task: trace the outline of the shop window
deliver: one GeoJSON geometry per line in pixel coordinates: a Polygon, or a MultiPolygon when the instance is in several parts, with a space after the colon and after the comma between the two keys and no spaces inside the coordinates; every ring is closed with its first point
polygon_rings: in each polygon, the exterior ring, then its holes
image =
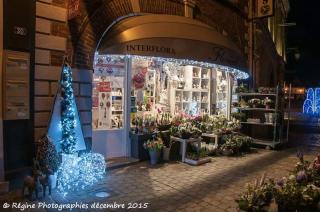
{"type": "Polygon", "coordinates": [[[124,109],[125,97],[126,61],[124,57],[118,56],[104,56],[97,59],[95,64],[93,78],[93,91],[92,95],[93,101],[93,107],[92,111],[93,115],[93,128],[96,129],[106,130],[115,129],[120,129],[124,127],[124,109]]]}

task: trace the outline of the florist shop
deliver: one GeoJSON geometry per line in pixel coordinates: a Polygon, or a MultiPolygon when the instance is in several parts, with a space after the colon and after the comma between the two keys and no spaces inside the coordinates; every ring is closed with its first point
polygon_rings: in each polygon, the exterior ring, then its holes
{"type": "Polygon", "coordinates": [[[238,48],[226,37],[207,25],[194,20],[176,16],[162,15],[145,15],[126,18],[115,23],[106,30],[97,47],[94,62],[93,87],[92,95],[93,101],[92,107],[93,115],[93,135],[92,150],[102,154],[107,158],[126,156],[131,156],[131,146],[129,132],[143,133],[143,130],[137,130],[137,126],[148,125],[155,130],[156,123],[163,122],[173,116],[182,113],[192,116],[218,114],[222,114],[229,119],[230,113],[232,86],[237,79],[246,79],[249,75],[244,72],[244,60],[238,48]]]}

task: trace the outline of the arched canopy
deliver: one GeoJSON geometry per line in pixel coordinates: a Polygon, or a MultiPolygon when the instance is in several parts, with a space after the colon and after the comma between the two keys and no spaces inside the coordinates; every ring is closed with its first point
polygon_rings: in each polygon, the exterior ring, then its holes
{"type": "Polygon", "coordinates": [[[246,70],[244,58],[237,46],[225,36],[221,34],[208,25],[192,19],[179,16],[165,15],[144,15],[140,16],[135,16],[124,19],[113,25],[104,35],[97,48],[98,54],[123,54],[160,57],[192,60],[217,64],[226,66],[240,70],[246,70]]]}

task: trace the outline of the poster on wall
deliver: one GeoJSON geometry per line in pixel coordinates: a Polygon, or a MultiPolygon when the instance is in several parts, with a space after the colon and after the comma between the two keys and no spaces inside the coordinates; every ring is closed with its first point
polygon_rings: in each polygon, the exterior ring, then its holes
{"type": "Polygon", "coordinates": [[[109,118],[111,115],[111,99],[110,92],[99,92],[99,100],[98,119],[98,128],[102,128],[102,129],[111,127],[110,118],[109,118]]]}

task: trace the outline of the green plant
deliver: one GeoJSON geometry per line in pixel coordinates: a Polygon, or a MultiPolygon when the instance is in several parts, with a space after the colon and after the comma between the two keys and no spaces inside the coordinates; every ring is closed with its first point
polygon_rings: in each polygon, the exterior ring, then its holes
{"type": "Polygon", "coordinates": [[[222,137],[222,139],[225,143],[219,148],[224,152],[228,153],[231,155],[236,155],[241,153],[250,152],[252,144],[252,138],[247,136],[238,135],[230,134],[231,135],[226,135],[222,137]]]}
{"type": "Polygon", "coordinates": [[[242,83],[237,87],[236,86],[235,92],[238,93],[247,93],[248,91],[248,90],[247,86],[242,83]]]}
{"type": "Polygon", "coordinates": [[[288,177],[284,177],[276,182],[273,179],[266,183],[260,184],[264,186],[254,186],[250,185],[247,189],[247,191],[236,200],[241,210],[250,211],[259,211],[263,210],[263,207],[269,205],[271,201],[268,200],[274,199],[278,206],[278,211],[319,211],[320,193],[319,180],[320,174],[319,170],[320,166],[320,156],[317,156],[312,164],[308,161],[304,160],[302,152],[296,153],[299,160],[296,165],[295,168],[288,177]],[[264,194],[262,191],[267,191],[268,195],[268,199],[264,194]]]}
{"type": "Polygon", "coordinates": [[[246,185],[247,189],[236,201],[240,210],[249,211],[267,211],[266,206],[268,206],[271,202],[273,196],[274,190],[274,186],[275,184],[273,180],[270,180],[266,182],[264,174],[261,179],[259,181],[257,180],[256,179],[254,184],[248,184],[246,185]]]}
{"type": "Polygon", "coordinates": [[[53,172],[56,172],[58,169],[61,163],[61,161],[60,157],[57,152],[53,143],[48,135],[44,135],[36,144],[36,159],[39,163],[41,170],[43,171],[47,169],[49,169],[53,172]]]}
{"type": "Polygon", "coordinates": [[[232,117],[240,121],[246,121],[246,114],[242,112],[235,112],[231,114],[232,117]]]}
{"type": "Polygon", "coordinates": [[[272,106],[274,103],[275,102],[271,99],[267,97],[266,98],[262,100],[262,104],[265,106],[272,106]]]}

